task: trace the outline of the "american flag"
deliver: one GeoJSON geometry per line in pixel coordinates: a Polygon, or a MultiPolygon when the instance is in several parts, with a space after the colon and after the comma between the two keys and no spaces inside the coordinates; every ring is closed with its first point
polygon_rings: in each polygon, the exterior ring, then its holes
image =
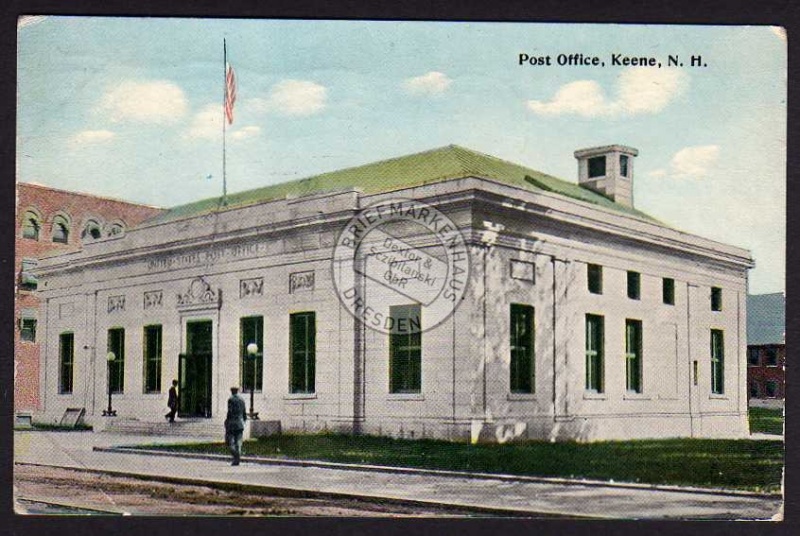
{"type": "Polygon", "coordinates": [[[229,125],[233,123],[233,110],[236,97],[236,82],[234,69],[231,65],[226,63],[226,75],[225,98],[225,114],[229,125]]]}

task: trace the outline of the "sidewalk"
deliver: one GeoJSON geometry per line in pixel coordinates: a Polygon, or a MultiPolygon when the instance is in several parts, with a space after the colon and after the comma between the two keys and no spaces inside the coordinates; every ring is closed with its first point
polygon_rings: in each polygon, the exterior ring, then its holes
{"type": "Polygon", "coordinates": [[[310,495],[379,498],[406,502],[447,504],[489,512],[577,517],[614,518],[769,519],[779,513],[781,498],[707,492],[697,493],[687,490],[608,486],[593,484],[472,477],[425,472],[377,471],[338,468],[333,464],[307,464],[275,465],[248,463],[246,456],[241,466],[231,467],[227,459],[213,456],[195,457],[154,455],[108,450],[115,445],[139,445],[170,442],[185,442],[187,438],[120,435],[112,434],[16,431],[14,436],[15,462],[101,471],[112,474],[131,475],[208,485],[241,486],[275,493],[288,492],[310,495]]]}

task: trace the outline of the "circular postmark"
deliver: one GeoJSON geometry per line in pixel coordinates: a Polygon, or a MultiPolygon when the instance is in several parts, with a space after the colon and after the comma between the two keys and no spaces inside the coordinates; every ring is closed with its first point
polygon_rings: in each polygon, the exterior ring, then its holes
{"type": "Polygon", "coordinates": [[[432,329],[448,318],[461,302],[468,285],[470,268],[468,250],[463,236],[454,222],[435,207],[416,200],[405,198],[394,198],[374,203],[362,209],[349,220],[339,235],[333,251],[332,270],[334,285],[339,300],[352,315],[370,329],[387,334],[406,333],[412,334],[432,329]]]}

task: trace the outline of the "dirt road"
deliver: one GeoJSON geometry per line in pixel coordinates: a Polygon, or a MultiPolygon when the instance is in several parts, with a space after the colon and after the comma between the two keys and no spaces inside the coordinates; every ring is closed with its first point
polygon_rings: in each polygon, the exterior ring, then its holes
{"type": "MultiPolygon", "coordinates": [[[[14,469],[15,499],[34,499],[47,497],[46,501],[77,507],[128,513],[132,515],[257,516],[391,516],[458,517],[479,515],[462,509],[411,506],[368,501],[282,497],[215,489],[210,487],[167,483],[81,471],[24,464],[15,464],[14,469]]],[[[27,500],[17,504],[17,512],[34,511],[27,500]]],[[[58,508],[49,510],[57,514],[58,508]]]]}

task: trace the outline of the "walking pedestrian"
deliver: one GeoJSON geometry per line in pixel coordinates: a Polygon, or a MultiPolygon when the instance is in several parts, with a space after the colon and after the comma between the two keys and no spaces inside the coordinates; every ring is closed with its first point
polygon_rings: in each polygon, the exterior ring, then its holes
{"type": "Polygon", "coordinates": [[[232,465],[236,466],[240,463],[244,425],[247,418],[245,402],[242,398],[238,396],[238,387],[230,387],[231,395],[228,400],[228,408],[225,423],[225,441],[233,457],[232,465]]]}
{"type": "Polygon", "coordinates": [[[175,423],[175,416],[177,412],[178,408],[178,396],[177,389],[178,381],[174,379],[172,381],[172,385],[169,390],[168,399],[168,403],[167,405],[170,410],[164,417],[171,423],[175,423]]]}

